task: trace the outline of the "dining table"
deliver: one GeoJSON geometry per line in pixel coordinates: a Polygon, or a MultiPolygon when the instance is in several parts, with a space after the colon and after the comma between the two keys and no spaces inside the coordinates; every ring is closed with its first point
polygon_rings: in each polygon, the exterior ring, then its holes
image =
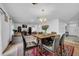
{"type": "MultiPolygon", "coordinates": [[[[39,48],[41,51],[42,53],[43,47],[42,49],[43,45],[42,41],[45,40],[51,40],[46,38],[52,38],[50,37],[54,38],[58,36],[58,34],[54,33],[55,34],[51,33],[47,33],[49,34],[36,34],[32,35],[37,38],[36,39],[38,43],[39,48]]],[[[52,40],[54,40],[53,38],[52,40]]]]}
{"type": "Polygon", "coordinates": [[[50,33],[51,34],[47,33],[49,34],[44,35],[46,34],[38,34],[32,35],[37,38],[37,41],[40,46],[42,43],[41,41],[44,40],[48,39],[46,38],[56,37],[57,35],[58,34],[54,34],[50,33]]]}

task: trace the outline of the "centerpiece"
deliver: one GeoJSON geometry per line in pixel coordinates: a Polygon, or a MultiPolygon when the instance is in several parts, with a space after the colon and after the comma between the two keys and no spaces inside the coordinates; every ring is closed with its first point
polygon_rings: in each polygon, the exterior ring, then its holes
{"type": "Polygon", "coordinates": [[[44,30],[44,34],[47,34],[47,30],[49,26],[50,25],[42,25],[42,30],[44,30]]]}

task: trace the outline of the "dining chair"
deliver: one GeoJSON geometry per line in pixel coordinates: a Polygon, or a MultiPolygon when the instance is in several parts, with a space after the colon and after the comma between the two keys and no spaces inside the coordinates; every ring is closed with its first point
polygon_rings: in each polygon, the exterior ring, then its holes
{"type": "Polygon", "coordinates": [[[50,38],[54,41],[50,43],[52,44],[51,47],[47,45],[43,44],[43,49],[47,50],[49,52],[41,52],[39,53],[43,56],[57,56],[57,48],[59,47],[59,43],[60,35],[55,36],[57,37],[52,37],[50,38]],[[50,51],[51,51],[51,52],[50,53],[50,51]]]}
{"type": "Polygon", "coordinates": [[[60,35],[56,35],[58,36],[55,36],[54,40],[52,36],[53,41],[52,48],[53,46],[53,51],[56,52],[57,52],[57,50],[59,46],[60,35]]]}
{"type": "Polygon", "coordinates": [[[63,53],[67,53],[67,54],[66,54],[67,56],[72,56],[74,51],[74,46],[68,45],[64,43],[65,38],[67,37],[69,34],[66,33],[62,34],[62,35],[59,42],[59,45],[60,47],[59,48],[60,48],[60,54],[62,57],[63,53]],[[68,53],[67,53],[68,52],[68,53]]]}
{"type": "Polygon", "coordinates": [[[26,51],[33,48],[38,46],[37,43],[33,42],[27,42],[25,39],[24,35],[22,35],[23,40],[23,44],[24,48],[22,49],[24,50],[23,55],[25,56],[26,51]]]}
{"type": "Polygon", "coordinates": [[[64,44],[64,39],[69,35],[65,33],[63,34],[62,35],[59,42],[60,54],[62,57],[62,53],[65,51],[64,47],[65,49],[64,44]]]}
{"type": "Polygon", "coordinates": [[[32,34],[37,34],[37,32],[32,32],[32,34]]]}
{"type": "Polygon", "coordinates": [[[50,32],[53,34],[58,34],[55,32],[50,32]]]}
{"type": "Polygon", "coordinates": [[[13,36],[12,40],[13,38],[13,43],[18,44],[18,43],[22,43],[22,36],[13,36]]]}

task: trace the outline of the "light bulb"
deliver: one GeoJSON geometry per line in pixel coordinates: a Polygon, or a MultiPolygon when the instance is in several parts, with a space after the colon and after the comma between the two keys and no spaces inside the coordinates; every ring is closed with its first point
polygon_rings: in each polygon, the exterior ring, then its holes
{"type": "Polygon", "coordinates": [[[39,20],[42,22],[44,21],[40,18],[39,20]]]}

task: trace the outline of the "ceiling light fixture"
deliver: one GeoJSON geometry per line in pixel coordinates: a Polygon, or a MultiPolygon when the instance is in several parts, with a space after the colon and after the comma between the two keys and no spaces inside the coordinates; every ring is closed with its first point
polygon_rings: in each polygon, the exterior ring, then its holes
{"type": "Polygon", "coordinates": [[[42,14],[43,15],[39,16],[39,20],[43,26],[44,25],[47,24],[47,19],[45,14],[44,16],[45,9],[41,9],[42,14]]]}
{"type": "Polygon", "coordinates": [[[38,3],[33,3],[31,4],[36,5],[38,3]]]}

